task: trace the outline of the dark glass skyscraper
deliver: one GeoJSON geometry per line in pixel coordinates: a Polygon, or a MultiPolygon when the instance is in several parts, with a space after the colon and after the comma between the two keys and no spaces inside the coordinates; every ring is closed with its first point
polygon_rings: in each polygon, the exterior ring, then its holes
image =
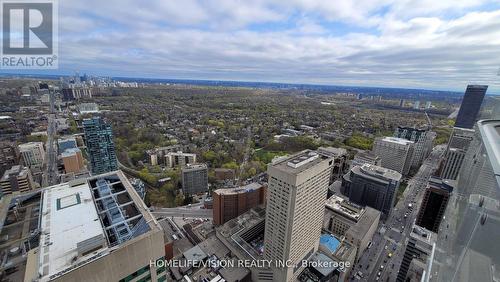
{"type": "Polygon", "coordinates": [[[118,167],[112,133],[111,125],[107,124],[99,117],[95,117],[90,119],[85,119],[83,122],[85,137],[85,141],[90,162],[90,166],[92,174],[100,174],[116,170],[118,169],[118,167]]]}
{"type": "Polygon", "coordinates": [[[468,85],[457,117],[455,123],[455,127],[466,128],[470,129],[474,127],[475,122],[481,107],[481,105],[488,87],[487,85],[468,85]]]}

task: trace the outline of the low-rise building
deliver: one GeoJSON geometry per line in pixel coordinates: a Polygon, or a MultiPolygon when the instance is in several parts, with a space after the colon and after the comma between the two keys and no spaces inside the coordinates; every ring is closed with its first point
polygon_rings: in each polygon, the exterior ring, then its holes
{"type": "Polygon", "coordinates": [[[182,149],[180,145],[171,145],[173,146],[160,147],[149,150],[146,152],[149,158],[151,165],[164,165],[165,163],[165,155],[170,152],[176,152],[182,149]]]}
{"type": "Polygon", "coordinates": [[[35,188],[35,182],[33,181],[33,177],[29,168],[20,166],[21,165],[15,165],[10,169],[6,170],[0,180],[0,187],[3,194],[10,194],[16,192],[26,192],[31,190],[35,188]]]}
{"type": "Polygon", "coordinates": [[[216,180],[220,181],[233,180],[234,180],[236,176],[235,171],[234,169],[221,168],[217,168],[213,171],[215,171],[215,176],[216,180]]]}
{"type": "Polygon", "coordinates": [[[179,152],[170,152],[165,155],[165,166],[170,168],[179,167],[184,167],[187,165],[196,163],[196,154],[179,152]]]}
{"type": "Polygon", "coordinates": [[[17,146],[12,142],[0,142],[0,175],[3,175],[5,171],[15,165],[19,164],[19,152],[17,146]]]}
{"type": "Polygon", "coordinates": [[[356,247],[356,259],[358,259],[365,250],[375,234],[380,218],[381,212],[369,207],[362,207],[350,202],[343,198],[334,195],[328,199],[325,206],[325,214],[324,218],[323,229],[331,233],[340,238],[345,238],[347,242],[356,247]]]}
{"type": "Polygon", "coordinates": [[[351,162],[351,168],[355,166],[361,166],[366,163],[373,165],[380,166],[381,166],[381,158],[378,156],[369,151],[361,151],[363,152],[358,152],[354,157],[354,158],[351,162]]]}

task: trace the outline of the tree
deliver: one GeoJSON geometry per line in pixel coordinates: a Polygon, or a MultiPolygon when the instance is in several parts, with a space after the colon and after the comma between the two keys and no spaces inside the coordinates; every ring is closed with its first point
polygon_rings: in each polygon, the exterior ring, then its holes
{"type": "Polygon", "coordinates": [[[178,206],[182,206],[184,202],[184,196],[180,193],[178,193],[175,198],[175,205],[178,206]]]}

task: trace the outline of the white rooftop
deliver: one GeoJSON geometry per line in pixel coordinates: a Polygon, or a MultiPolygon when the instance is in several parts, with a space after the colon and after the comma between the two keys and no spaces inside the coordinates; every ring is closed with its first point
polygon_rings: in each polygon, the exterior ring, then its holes
{"type": "MultiPolygon", "coordinates": [[[[88,239],[99,237],[106,238],[98,216],[97,211],[92,198],[90,187],[86,181],[83,181],[71,187],[69,183],[62,184],[50,187],[43,192],[42,212],[41,225],[39,273],[44,277],[49,277],[75,264],[74,258],[78,256],[77,244],[88,239]]],[[[91,253],[82,257],[78,258],[76,262],[83,261],[90,257],[96,254],[91,253]]],[[[99,249],[100,252],[108,248],[99,249]]]]}
{"type": "Polygon", "coordinates": [[[415,142],[411,141],[401,138],[393,137],[385,137],[381,140],[389,142],[396,143],[403,145],[406,145],[414,143],[415,142]]]}

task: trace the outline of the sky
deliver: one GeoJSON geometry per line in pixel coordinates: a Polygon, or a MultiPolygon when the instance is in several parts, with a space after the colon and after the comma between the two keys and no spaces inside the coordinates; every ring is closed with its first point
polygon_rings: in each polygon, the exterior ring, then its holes
{"type": "Polygon", "coordinates": [[[35,73],[58,74],[72,74],[76,71],[96,75],[153,78],[235,80],[250,81],[417,88],[463,91],[468,83],[488,84],[492,92],[500,92],[500,0],[320,0],[203,0],[161,1],[59,0],[59,69],[35,73]]]}

